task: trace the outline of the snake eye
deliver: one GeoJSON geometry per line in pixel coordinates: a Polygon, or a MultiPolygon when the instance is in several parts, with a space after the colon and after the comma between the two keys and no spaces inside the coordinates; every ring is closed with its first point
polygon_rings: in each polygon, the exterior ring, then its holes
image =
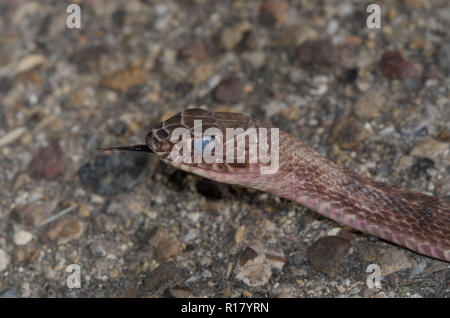
{"type": "Polygon", "coordinates": [[[214,136],[203,136],[202,139],[194,139],[194,151],[197,153],[203,154],[204,151],[206,146],[212,143],[214,143],[210,146],[211,152],[216,146],[216,141],[214,136]]]}

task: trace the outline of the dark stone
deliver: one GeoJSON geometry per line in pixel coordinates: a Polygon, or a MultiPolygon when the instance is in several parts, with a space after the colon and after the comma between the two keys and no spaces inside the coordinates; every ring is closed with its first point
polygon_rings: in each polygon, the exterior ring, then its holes
{"type": "Polygon", "coordinates": [[[76,51],[69,57],[69,61],[76,65],[80,72],[85,72],[91,70],[93,66],[97,64],[101,56],[109,52],[109,50],[106,46],[102,45],[95,45],[93,46],[85,47],[80,49],[76,51]]]}
{"type": "Polygon", "coordinates": [[[423,125],[423,123],[419,123],[419,126],[415,123],[412,124],[400,127],[400,133],[402,136],[406,136],[421,137],[428,135],[428,127],[423,125]]]}
{"type": "Polygon", "coordinates": [[[318,239],[309,249],[307,253],[311,264],[316,270],[326,273],[330,278],[334,277],[340,268],[344,258],[347,254],[351,246],[348,240],[337,236],[329,236],[318,239]]]}
{"type": "Polygon", "coordinates": [[[124,24],[126,16],[126,11],[122,9],[119,9],[115,11],[112,16],[113,24],[117,26],[118,28],[122,28],[124,24]]]}
{"type": "Polygon", "coordinates": [[[444,129],[439,132],[439,133],[436,137],[436,139],[447,143],[450,143],[450,130],[444,129]]]}
{"type": "Polygon", "coordinates": [[[1,77],[0,80],[0,93],[5,94],[9,92],[13,85],[13,81],[9,78],[7,77],[1,77]]]}
{"type": "Polygon", "coordinates": [[[213,92],[213,97],[217,102],[224,103],[232,103],[237,102],[241,99],[242,93],[242,83],[239,78],[235,76],[231,76],[222,80],[215,88],[213,92]]]}
{"type": "Polygon", "coordinates": [[[305,263],[306,259],[305,255],[301,252],[297,252],[292,256],[291,260],[294,266],[298,267],[305,263]]]}
{"type": "Polygon", "coordinates": [[[109,155],[99,155],[89,162],[85,164],[79,169],[78,174],[83,187],[100,195],[109,196],[130,192],[139,182],[139,177],[143,172],[147,166],[149,158],[148,154],[136,153],[125,153],[109,155]]]}
{"type": "Polygon", "coordinates": [[[333,44],[330,39],[326,38],[328,39],[309,40],[300,45],[296,50],[294,57],[294,62],[298,64],[311,64],[323,66],[330,67],[336,64],[339,58],[339,52],[333,44]]]}
{"type": "Polygon", "coordinates": [[[332,144],[337,143],[342,149],[353,150],[360,148],[363,144],[363,142],[367,135],[360,120],[358,120],[355,116],[351,115],[352,116],[342,116],[338,118],[332,128],[331,133],[327,139],[327,143],[331,145],[332,144]]]}
{"type": "Polygon", "coordinates": [[[290,7],[288,2],[284,0],[268,0],[264,2],[264,3],[261,7],[261,12],[262,16],[270,21],[270,22],[275,23],[280,23],[284,21],[286,17],[290,7]]]}
{"type": "Polygon", "coordinates": [[[383,53],[380,64],[381,70],[384,75],[389,78],[392,79],[404,80],[410,78],[416,78],[421,76],[421,74],[414,64],[404,59],[402,54],[398,51],[392,50],[388,50],[383,53]]]}
{"type": "Polygon", "coordinates": [[[32,178],[37,179],[43,178],[48,180],[52,180],[64,174],[66,169],[66,159],[62,150],[57,141],[52,141],[49,146],[39,149],[32,159],[29,165],[29,173],[32,178]]]}
{"type": "Polygon", "coordinates": [[[249,247],[247,247],[244,251],[240,257],[239,261],[239,265],[242,266],[243,266],[249,261],[257,257],[258,255],[256,251],[249,247]]]}
{"type": "Polygon", "coordinates": [[[249,30],[244,33],[241,41],[239,44],[239,48],[243,50],[251,51],[257,49],[259,44],[258,41],[256,34],[253,31],[249,30]]]}
{"type": "Polygon", "coordinates": [[[147,274],[143,281],[144,289],[147,291],[152,291],[160,289],[169,287],[170,286],[174,286],[180,278],[180,272],[178,274],[175,262],[171,261],[167,261],[162,263],[155,269],[151,272],[147,274]]]}
{"type": "Polygon", "coordinates": [[[177,56],[180,60],[194,59],[200,61],[204,61],[207,57],[207,47],[204,41],[200,40],[196,40],[198,41],[191,42],[180,49],[177,56]]]}
{"type": "Polygon", "coordinates": [[[434,165],[434,161],[428,158],[424,157],[416,157],[413,164],[409,169],[410,169],[410,173],[408,174],[412,177],[410,178],[416,179],[427,176],[428,175],[427,170],[428,169],[433,167],[434,165]]]}
{"type": "Polygon", "coordinates": [[[353,83],[358,77],[358,72],[359,72],[358,68],[352,68],[345,70],[343,76],[343,80],[348,83],[353,83]]]}

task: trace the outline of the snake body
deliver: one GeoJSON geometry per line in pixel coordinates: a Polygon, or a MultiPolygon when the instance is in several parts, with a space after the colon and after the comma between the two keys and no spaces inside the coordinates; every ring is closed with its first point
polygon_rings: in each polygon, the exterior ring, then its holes
{"type": "MultiPolygon", "coordinates": [[[[167,163],[181,169],[216,181],[248,187],[270,193],[296,202],[335,221],[425,255],[450,262],[450,201],[396,187],[364,177],[343,168],[321,155],[313,149],[285,131],[279,130],[279,169],[273,174],[262,174],[260,168],[265,164],[260,161],[251,162],[248,156],[244,162],[182,163],[175,162],[170,154],[177,141],[170,137],[176,128],[185,128],[193,135],[196,120],[201,120],[203,131],[212,127],[219,129],[225,136],[226,128],[240,128],[246,129],[274,128],[270,124],[246,115],[235,113],[212,112],[201,109],[188,109],[153,127],[146,137],[146,145],[141,145],[139,151],[144,147],[167,163]]],[[[111,149],[134,150],[125,146],[111,149]]]]}

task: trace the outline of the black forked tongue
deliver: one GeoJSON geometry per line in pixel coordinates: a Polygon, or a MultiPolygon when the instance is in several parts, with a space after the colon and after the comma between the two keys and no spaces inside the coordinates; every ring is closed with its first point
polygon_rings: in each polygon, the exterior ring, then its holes
{"type": "Polygon", "coordinates": [[[153,151],[146,145],[131,145],[129,146],[123,146],[107,148],[100,148],[97,150],[107,151],[111,150],[112,151],[129,151],[146,152],[153,153],[153,151]]]}

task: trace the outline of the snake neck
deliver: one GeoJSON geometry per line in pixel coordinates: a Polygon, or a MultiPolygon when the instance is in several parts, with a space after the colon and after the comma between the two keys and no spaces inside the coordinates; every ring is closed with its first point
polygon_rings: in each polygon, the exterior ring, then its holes
{"type": "Polygon", "coordinates": [[[251,187],[294,201],[310,209],[336,221],[361,231],[400,245],[420,253],[450,262],[450,202],[445,200],[404,189],[394,187],[387,184],[362,177],[350,171],[341,168],[306,145],[298,141],[290,141],[286,143],[280,142],[280,166],[276,174],[268,176],[262,176],[252,182],[251,187]]]}

